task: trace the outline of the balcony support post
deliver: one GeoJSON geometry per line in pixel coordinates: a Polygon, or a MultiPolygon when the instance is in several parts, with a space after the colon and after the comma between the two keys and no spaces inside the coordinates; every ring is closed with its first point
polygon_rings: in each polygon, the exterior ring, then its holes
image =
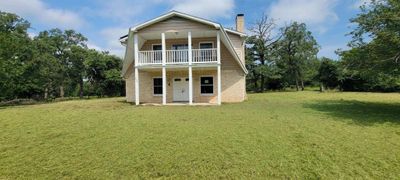
{"type": "Polygon", "coordinates": [[[219,105],[221,105],[221,52],[220,47],[221,49],[220,40],[220,33],[218,30],[217,35],[217,65],[218,63],[217,68],[217,80],[218,86],[217,103],[219,105]]]}
{"type": "Polygon", "coordinates": [[[192,52],[192,39],[191,32],[188,32],[188,56],[189,66],[188,70],[189,86],[189,104],[192,105],[193,103],[193,86],[192,69],[192,57],[193,59],[192,52]]]}
{"type": "Polygon", "coordinates": [[[166,102],[167,89],[166,70],[166,46],[165,33],[163,33],[161,34],[162,42],[162,104],[165,105],[166,105],[167,100],[166,102]]]}
{"type": "Polygon", "coordinates": [[[139,71],[137,67],[135,67],[135,104],[138,105],[140,104],[139,99],[139,71]]]}
{"type": "Polygon", "coordinates": [[[135,70],[134,74],[135,84],[135,104],[138,105],[140,104],[139,99],[139,72],[138,68],[139,64],[138,65],[139,59],[139,54],[138,39],[138,35],[136,34],[134,34],[134,62],[135,70]]]}

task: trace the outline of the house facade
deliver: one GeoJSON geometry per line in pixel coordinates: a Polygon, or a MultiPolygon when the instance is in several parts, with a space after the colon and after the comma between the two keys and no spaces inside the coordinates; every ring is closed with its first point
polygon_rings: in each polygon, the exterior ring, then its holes
{"type": "Polygon", "coordinates": [[[244,26],[244,16],[240,13],[236,18],[236,30],[225,29],[221,24],[179,12],[173,11],[129,29],[128,35],[121,37],[120,41],[126,48],[122,72],[126,85],[126,100],[135,104],[148,103],[166,104],[176,102],[181,102],[190,104],[201,103],[221,104],[223,102],[240,102],[246,99],[246,77],[247,71],[245,67],[244,26]]]}

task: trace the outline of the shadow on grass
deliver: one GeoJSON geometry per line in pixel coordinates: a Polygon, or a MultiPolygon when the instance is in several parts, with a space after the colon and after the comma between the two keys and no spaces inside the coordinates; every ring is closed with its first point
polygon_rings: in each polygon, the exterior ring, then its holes
{"type": "Polygon", "coordinates": [[[368,102],[364,102],[352,100],[351,101],[345,100],[331,100],[329,101],[319,101],[315,103],[305,105],[306,108],[310,108],[318,111],[327,113],[327,114],[337,118],[341,118],[344,122],[345,121],[351,120],[354,124],[367,126],[376,124],[385,123],[389,122],[400,126],[400,103],[388,103],[368,102]]]}

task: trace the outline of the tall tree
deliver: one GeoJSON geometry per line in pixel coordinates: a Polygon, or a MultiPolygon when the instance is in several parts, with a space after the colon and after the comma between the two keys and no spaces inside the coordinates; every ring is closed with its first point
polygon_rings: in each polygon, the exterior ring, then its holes
{"type": "Polygon", "coordinates": [[[358,26],[351,32],[353,39],[349,44],[352,49],[340,52],[341,61],[345,68],[347,82],[353,82],[346,85],[359,84],[354,82],[363,82],[363,85],[359,87],[349,89],[366,90],[393,91],[400,90],[400,1],[396,0],[373,0],[368,4],[366,4],[361,7],[361,13],[350,21],[358,26]]]}
{"type": "Polygon", "coordinates": [[[83,99],[84,93],[84,79],[86,76],[86,71],[85,60],[88,55],[87,54],[87,49],[83,47],[74,45],[71,48],[68,55],[68,61],[70,65],[69,68],[69,75],[73,82],[78,83],[79,87],[79,97],[83,99]]]}
{"type": "Polygon", "coordinates": [[[106,95],[111,96],[120,95],[123,90],[123,80],[121,79],[119,70],[122,68],[122,60],[116,56],[110,55],[106,52],[98,52],[95,50],[89,50],[87,54],[87,59],[86,57],[85,65],[87,68],[87,75],[88,81],[92,86],[95,95],[102,97],[106,95]]]}
{"type": "Polygon", "coordinates": [[[0,11],[0,100],[5,99],[10,99],[15,98],[22,94],[24,94],[30,90],[22,83],[25,78],[23,75],[25,71],[27,62],[31,59],[32,55],[31,43],[31,39],[28,37],[27,30],[30,26],[29,22],[25,20],[14,14],[3,12],[0,11]]]}
{"type": "Polygon", "coordinates": [[[307,30],[306,24],[302,23],[293,22],[291,25],[281,29],[283,35],[281,40],[279,41],[278,46],[276,51],[278,58],[278,66],[285,70],[286,75],[293,80],[294,80],[297,91],[301,85],[301,89],[304,90],[304,81],[306,68],[310,61],[315,60],[319,49],[319,47],[311,32],[307,30]]]}
{"type": "Polygon", "coordinates": [[[253,72],[251,72],[254,79],[254,85],[257,86],[257,79],[260,78],[260,86],[259,91],[265,91],[265,80],[267,75],[271,68],[269,66],[272,58],[271,55],[272,49],[281,36],[273,33],[276,29],[276,25],[273,19],[264,14],[261,18],[256,21],[253,26],[249,29],[254,35],[248,38],[246,43],[250,45],[247,51],[250,53],[247,57],[251,57],[252,62],[247,62],[248,65],[254,66],[253,72]]]}
{"type": "Polygon", "coordinates": [[[70,70],[73,65],[70,57],[71,53],[70,52],[73,46],[77,46],[86,47],[87,38],[82,35],[83,34],[78,33],[73,30],[68,30],[62,31],[59,29],[50,29],[52,30],[40,32],[37,38],[40,41],[44,41],[49,46],[49,50],[52,50],[51,54],[58,60],[61,68],[59,69],[60,77],[59,81],[58,79],[60,94],[59,92],[60,97],[64,97],[65,92],[64,90],[65,84],[71,74],[70,70]]]}

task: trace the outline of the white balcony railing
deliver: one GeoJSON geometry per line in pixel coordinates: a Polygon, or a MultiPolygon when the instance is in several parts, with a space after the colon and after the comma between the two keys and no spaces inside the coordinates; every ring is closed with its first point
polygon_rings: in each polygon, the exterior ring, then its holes
{"type": "Polygon", "coordinates": [[[162,62],[162,52],[161,50],[158,50],[154,51],[139,51],[139,55],[138,64],[161,64],[162,62]]]}
{"type": "MultiPolygon", "coordinates": [[[[192,49],[192,63],[216,63],[217,61],[217,49],[215,48],[211,48],[209,49],[192,49]]],[[[139,54],[138,65],[145,65],[162,64],[162,52],[161,50],[158,50],[154,51],[139,51],[139,54]]],[[[184,64],[189,63],[189,55],[188,50],[166,50],[166,64],[184,64]]]]}
{"type": "Polygon", "coordinates": [[[215,48],[211,49],[196,49],[192,50],[193,60],[194,63],[206,63],[217,62],[217,49],[215,48]]]}

